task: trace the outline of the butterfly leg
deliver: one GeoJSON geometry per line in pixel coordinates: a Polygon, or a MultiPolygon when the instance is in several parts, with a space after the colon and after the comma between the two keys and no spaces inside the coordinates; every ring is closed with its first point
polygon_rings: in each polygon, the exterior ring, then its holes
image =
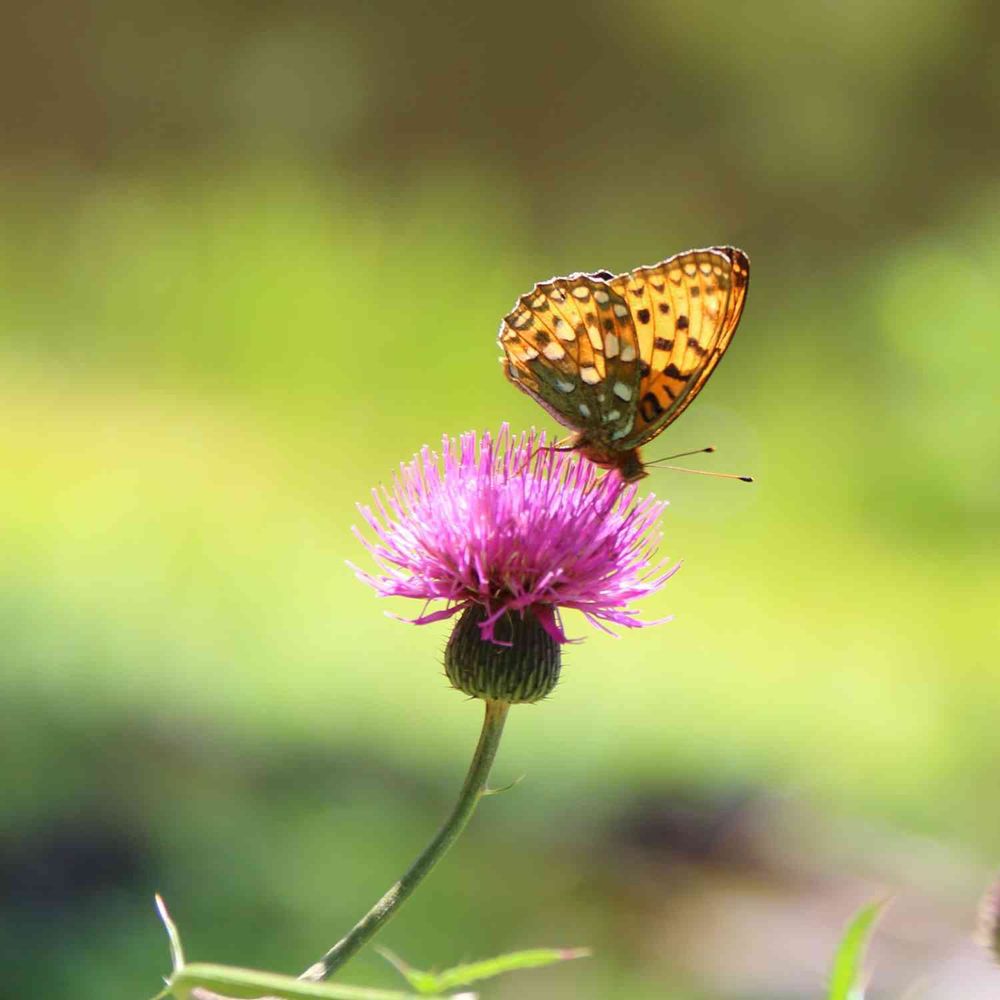
{"type": "Polygon", "coordinates": [[[544,446],[549,450],[559,452],[567,452],[575,450],[578,446],[578,436],[574,435],[565,438],[550,445],[544,446]]]}
{"type": "Polygon", "coordinates": [[[551,444],[540,445],[533,450],[527,457],[521,470],[522,473],[527,470],[538,455],[544,451],[555,452],[569,452],[575,450],[577,446],[577,436],[573,435],[551,444]]]}

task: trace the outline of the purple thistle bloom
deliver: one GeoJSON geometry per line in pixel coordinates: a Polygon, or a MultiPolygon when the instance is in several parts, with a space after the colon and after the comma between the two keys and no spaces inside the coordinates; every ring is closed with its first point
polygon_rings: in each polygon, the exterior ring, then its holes
{"type": "Polygon", "coordinates": [[[605,622],[632,628],[660,622],[641,622],[629,604],[659,589],[679,566],[650,565],[657,538],[650,538],[650,531],[666,504],[650,498],[634,503],[638,487],[625,484],[615,472],[599,477],[597,467],[577,454],[547,448],[545,434],[533,432],[514,438],[505,423],[496,438],[468,432],[457,443],[445,436],[441,458],[426,447],[395,476],[391,489],[373,490],[374,509],[359,504],[360,511],[375,535],[373,543],[353,529],[385,574],[373,575],[351,567],[381,595],[448,601],[447,607],[413,620],[423,624],[447,618],[477,603],[486,611],[480,627],[483,639],[495,642],[494,626],[507,611],[531,609],[548,634],[559,643],[568,642],[557,609],[574,608],[606,632],[605,622]]]}

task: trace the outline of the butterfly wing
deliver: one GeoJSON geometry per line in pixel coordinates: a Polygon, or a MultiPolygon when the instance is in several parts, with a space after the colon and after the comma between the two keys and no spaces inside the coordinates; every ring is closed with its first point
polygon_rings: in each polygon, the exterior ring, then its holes
{"type": "Polygon", "coordinates": [[[607,272],[575,274],[536,285],[501,322],[499,342],[505,353],[504,366],[507,378],[541,404],[559,422],[577,431],[590,455],[610,456],[633,451],[660,433],[691,403],[718,363],[731,340],[741,315],[749,281],[749,260],[742,251],[728,246],[680,253],[660,263],[615,276],[607,272]]]}
{"type": "Polygon", "coordinates": [[[634,426],[617,444],[622,449],[636,448],[652,439],[681,414],[702,388],[729,345],[741,317],[749,282],[749,258],[740,250],[729,246],[684,252],[651,267],[642,267],[609,280],[609,288],[628,302],[636,331],[641,373],[637,391],[634,426]]]}
{"type": "Polygon", "coordinates": [[[521,297],[500,325],[499,343],[505,352],[504,365],[508,379],[539,402],[556,420],[593,440],[619,440],[631,432],[634,419],[634,407],[641,380],[638,338],[634,319],[624,296],[609,286],[610,272],[575,274],[536,285],[533,291],[521,297]]]}

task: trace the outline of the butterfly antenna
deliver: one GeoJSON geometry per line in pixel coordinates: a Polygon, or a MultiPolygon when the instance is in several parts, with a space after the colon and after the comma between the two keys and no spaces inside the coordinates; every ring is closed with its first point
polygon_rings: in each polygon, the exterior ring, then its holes
{"type": "Polygon", "coordinates": [[[647,464],[650,465],[660,462],[666,462],[675,459],[703,453],[712,453],[717,450],[713,444],[705,447],[679,453],[669,456],[663,457],[647,464]]]}
{"type": "MultiPolygon", "coordinates": [[[[717,478],[732,479],[747,482],[754,482],[753,477],[749,476],[699,470],[669,465],[662,465],[661,468],[692,474],[697,474],[717,478]]],[[[657,463],[647,463],[648,466],[657,463]]]]}
{"type": "Polygon", "coordinates": [[[722,473],[691,469],[663,464],[674,459],[702,453],[712,453],[717,450],[713,444],[703,448],[687,451],[647,462],[645,466],[659,466],[670,470],[703,475],[718,478],[734,479],[745,482],[753,482],[753,478],[749,476],[722,473]]]}

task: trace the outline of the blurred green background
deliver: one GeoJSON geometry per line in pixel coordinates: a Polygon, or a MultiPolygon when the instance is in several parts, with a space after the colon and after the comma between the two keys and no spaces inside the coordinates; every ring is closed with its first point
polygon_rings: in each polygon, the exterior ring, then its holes
{"type": "MultiPolygon", "coordinates": [[[[487,985],[483,997],[792,1000],[820,997],[838,931],[858,903],[896,893],[874,952],[876,999],[921,978],[926,998],[997,996],[1000,976],[970,942],[976,898],[1000,859],[1000,635],[997,317],[1000,313],[1000,7],[983,2],[689,4],[635,0],[617,4],[121,3],[47,0],[8,11],[0,46],[0,496],[0,703],[0,959],[7,996],[150,997],[169,963],[151,894],[164,893],[194,958],[298,972],[335,941],[409,863],[450,807],[477,735],[481,710],[448,688],[439,662],[448,624],[415,628],[383,617],[415,608],[378,601],[343,564],[365,558],[350,532],[356,502],[423,444],[471,428],[552,426],[544,412],[503,381],[494,340],[499,319],[535,281],[574,270],[623,270],[696,245],[739,244],[753,259],[752,287],[739,336],[700,400],[646,455],[716,444],[710,467],[756,475],[753,487],[657,471],[643,485],[669,499],[663,551],[685,567],[642,611],[675,622],[612,640],[573,616],[564,682],[546,704],[513,710],[493,781],[528,780],[483,806],[465,837],[380,940],[423,967],[536,945],[592,945],[595,958],[487,985]]],[[[392,985],[395,974],[369,949],[344,971],[346,981],[392,985]]]]}

